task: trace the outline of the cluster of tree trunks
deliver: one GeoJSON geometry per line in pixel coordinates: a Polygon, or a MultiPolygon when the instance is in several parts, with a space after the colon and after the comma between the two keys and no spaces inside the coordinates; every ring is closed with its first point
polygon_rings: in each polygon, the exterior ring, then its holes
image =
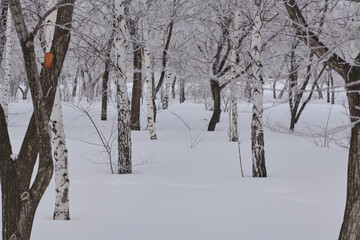
{"type": "MultiPolygon", "coordinates": [[[[21,239],[25,240],[30,239],[32,226],[36,209],[50,181],[53,171],[53,164],[51,148],[51,140],[49,128],[49,122],[58,81],[70,40],[69,30],[71,27],[74,0],[62,0],[57,3],[58,12],[53,44],[50,51],[56,56],[50,69],[42,68],[40,75],[37,68],[37,58],[35,54],[34,39],[42,23],[45,19],[41,17],[40,22],[31,33],[28,30],[19,0],[10,0],[9,3],[20,42],[23,54],[27,76],[33,101],[34,110],[19,153],[17,157],[13,154],[4,114],[2,107],[0,106],[0,168],[2,199],[2,222],[3,226],[2,230],[3,239],[21,239]],[[36,160],[39,154],[39,165],[35,179],[31,185],[30,184],[36,160]]],[[[57,8],[53,8],[46,13],[48,14],[57,8]]]]}

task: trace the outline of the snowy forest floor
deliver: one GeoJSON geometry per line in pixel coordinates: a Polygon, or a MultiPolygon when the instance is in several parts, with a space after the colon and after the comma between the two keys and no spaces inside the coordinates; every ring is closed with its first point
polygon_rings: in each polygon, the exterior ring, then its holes
{"type": "MultiPolygon", "coordinates": [[[[134,174],[130,175],[111,175],[107,157],[102,147],[91,144],[100,142],[88,118],[68,104],[63,105],[65,128],[69,153],[70,189],[70,207],[71,221],[52,221],[55,197],[54,182],[50,184],[38,208],[31,239],[40,240],[74,239],[173,240],[273,240],[322,240],[337,239],[342,220],[345,203],[346,183],[347,150],[330,141],[330,147],[317,147],[312,141],[327,142],[324,137],[300,136],[308,132],[314,133],[346,123],[347,117],[343,107],[339,104],[334,106],[316,101],[309,104],[300,120],[296,134],[286,134],[290,116],[287,104],[274,105],[268,103],[265,113],[265,148],[268,179],[251,179],[251,157],[250,134],[251,107],[250,103],[240,103],[239,108],[239,133],[241,145],[241,155],[246,178],[241,177],[237,143],[228,142],[228,113],[224,111],[215,132],[207,132],[206,128],[212,112],[204,110],[204,104],[195,104],[190,102],[182,104],[173,103],[168,110],[160,110],[156,126],[159,141],[151,141],[147,130],[132,133],[134,174]]],[[[17,147],[13,152],[18,152],[31,112],[31,103],[19,103],[10,104],[10,134],[13,145],[17,147]]],[[[100,104],[95,104],[88,108],[101,131],[108,137],[116,114],[111,107],[108,122],[100,122],[100,104]]],[[[329,133],[327,140],[338,139],[340,133],[329,133]]],[[[145,118],[142,119],[142,130],[146,127],[145,118]]]]}

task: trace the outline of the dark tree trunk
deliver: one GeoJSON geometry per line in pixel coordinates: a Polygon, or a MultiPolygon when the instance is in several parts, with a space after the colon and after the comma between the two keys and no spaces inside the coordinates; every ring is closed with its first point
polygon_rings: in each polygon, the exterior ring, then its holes
{"type": "MultiPolygon", "coordinates": [[[[355,124],[351,130],[351,134],[349,154],[348,165],[347,188],[347,193],[346,204],[343,223],[341,229],[339,240],[360,240],[360,195],[359,191],[360,187],[360,125],[358,122],[360,115],[360,97],[359,93],[360,89],[360,85],[358,84],[355,86],[349,87],[347,94],[351,118],[351,122],[355,124]]],[[[350,82],[356,82],[360,77],[360,67],[355,67],[350,73],[350,82]]]]}
{"type": "Polygon", "coordinates": [[[111,49],[113,42],[114,38],[114,34],[113,32],[107,44],[106,50],[105,63],[105,68],[102,81],[102,92],[101,90],[102,98],[101,118],[102,121],[106,121],[107,119],[107,111],[108,91],[108,82],[110,70],[110,61],[111,49]]]}
{"type": "MultiPolygon", "coordinates": [[[[140,101],[142,94],[142,50],[141,45],[134,41],[133,44],[133,65],[134,69],[133,78],[133,87],[132,91],[131,110],[131,130],[140,130],[140,117],[141,101],[140,101]]],[[[135,22],[130,25],[130,33],[133,38],[139,37],[138,36],[137,27],[137,23],[135,24],[135,22]]]]}
{"type": "Polygon", "coordinates": [[[4,173],[3,178],[1,182],[2,198],[2,218],[3,226],[2,239],[9,239],[16,231],[19,220],[20,210],[20,199],[21,193],[17,187],[18,183],[15,170],[16,172],[15,164],[10,162],[12,161],[9,156],[5,168],[7,168],[6,173],[4,173]]]}
{"type": "Polygon", "coordinates": [[[326,93],[327,91],[327,103],[330,103],[330,80],[329,75],[326,80],[326,84],[327,86],[326,91],[327,89],[326,93]]]}
{"type": "Polygon", "coordinates": [[[331,95],[331,104],[335,104],[335,93],[334,84],[334,80],[332,75],[330,72],[330,79],[331,95]]]}
{"type": "Polygon", "coordinates": [[[176,98],[176,94],[175,90],[176,80],[178,78],[174,77],[171,87],[172,91],[171,89],[172,93],[172,99],[175,99],[176,98]]]}
{"type": "Polygon", "coordinates": [[[156,99],[155,83],[155,80],[154,73],[152,73],[152,86],[153,90],[152,88],[153,96],[152,100],[153,102],[153,111],[154,119],[154,123],[156,123],[157,113],[156,99]]]}
{"type": "Polygon", "coordinates": [[[20,194],[17,182],[15,162],[11,158],[12,152],[12,148],[10,143],[5,116],[2,106],[0,104],[0,143],[0,164],[1,187],[2,193],[2,222],[3,224],[2,239],[10,239],[11,235],[16,231],[19,218],[20,208],[20,194]]]}
{"type": "Polygon", "coordinates": [[[277,80],[275,79],[272,86],[273,95],[273,99],[277,99],[276,88],[276,86],[277,80]]]}
{"type": "Polygon", "coordinates": [[[185,80],[182,78],[180,78],[180,103],[182,103],[186,100],[185,97],[185,80]]]}
{"type": "Polygon", "coordinates": [[[166,69],[167,63],[167,54],[170,44],[171,39],[172,37],[172,33],[174,25],[174,21],[172,19],[168,26],[168,30],[167,39],[164,48],[162,56],[162,69],[159,81],[155,89],[154,90],[154,95],[156,96],[157,92],[158,93],[162,86],[164,81],[166,69]]]}
{"type": "Polygon", "coordinates": [[[217,123],[220,121],[221,110],[221,106],[220,87],[219,82],[215,80],[210,80],[212,96],[214,104],[213,107],[214,107],[213,114],[209,123],[208,127],[208,131],[214,131],[217,123]]]}
{"type": "Polygon", "coordinates": [[[107,109],[108,91],[108,87],[109,71],[110,65],[108,61],[106,59],[105,66],[105,70],[104,75],[102,81],[102,93],[101,91],[102,97],[101,115],[101,119],[102,121],[106,121],[107,119],[107,109]]]}

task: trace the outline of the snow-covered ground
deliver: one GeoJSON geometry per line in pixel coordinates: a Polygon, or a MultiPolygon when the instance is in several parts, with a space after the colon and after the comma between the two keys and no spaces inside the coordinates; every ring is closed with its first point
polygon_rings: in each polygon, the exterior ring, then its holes
{"type": "MultiPolygon", "coordinates": [[[[316,147],[311,141],[315,139],[323,141],[323,138],[298,136],[311,130],[318,131],[338,125],[347,118],[341,105],[334,106],[328,119],[330,105],[319,102],[309,104],[300,120],[296,135],[283,134],[289,124],[289,113],[287,104],[275,106],[268,105],[265,114],[265,123],[273,129],[265,128],[265,149],[268,175],[266,179],[251,179],[250,118],[251,105],[245,103],[239,104],[239,132],[241,144],[241,154],[245,175],[245,179],[241,176],[237,143],[229,143],[227,135],[228,123],[228,114],[224,112],[215,132],[206,132],[206,126],[211,116],[211,112],[205,110],[202,104],[187,103],[183,104],[172,103],[169,110],[160,111],[156,125],[159,141],[150,141],[148,131],[132,132],[133,148],[134,175],[111,175],[106,156],[101,146],[96,146],[89,143],[100,143],[88,118],[67,104],[63,107],[69,157],[71,186],[70,193],[70,205],[71,221],[52,221],[55,195],[53,181],[49,187],[38,208],[31,239],[40,240],[74,239],[173,240],[321,240],[337,239],[342,220],[345,203],[347,150],[331,143],[329,148],[316,147]]],[[[10,133],[15,152],[18,151],[31,113],[31,104],[18,102],[10,105],[10,133]]],[[[107,135],[113,123],[111,119],[106,123],[100,121],[100,104],[95,104],[89,109],[101,130],[107,135]]],[[[111,115],[115,116],[114,108],[111,108],[111,115]]],[[[144,120],[141,128],[145,127],[144,120]]]]}

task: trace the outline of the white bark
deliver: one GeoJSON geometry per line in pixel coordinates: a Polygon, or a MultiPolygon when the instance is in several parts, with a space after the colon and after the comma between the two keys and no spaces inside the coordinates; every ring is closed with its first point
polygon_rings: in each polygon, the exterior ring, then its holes
{"type": "Polygon", "coordinates": [[[69,205],[69,187],[70,183],[68,169],[68,151],[66,146],[64,129],[63,125],[63,121],[60,95],[59,88],[57,88],[53,108],[50,119],[50,126],[52,134],[52,141],[54,150],[55,166],[55,190],[56,194],[54,215],[53,216],[54,220],[70,220],[69,205]]]}
{"type": "Polygon", "coordinates": [[[126,72],[125,73],[126,68],[125,64],[126,58],[126,36],[125,7],[125,0],[114,0],[114,9],[115,15],[114,24],[116,33],[114,41],[114,45],[116,60],[116,80],[117,92],[116,96],[118,113],[118,174],[128,174],[132,173],[131,144],[131,120],[130,104],[128,96],[126,81],[127,81],[126,72]]]}
{"type": "Polygon", "coordinates": [[[236,62],[238,46],[239,37],[240,23],[240,11],[236,10],[233,23],[233,35],[232,42],[233,46],[231,52],[230,60],[232,65],[231,72],[230,96],[229,119],[229,133],[230,141],[234,142],[238,142],[238,119],[237,104],[236,73],[236,69],[237,65],[236,62]]]}
{"type": "MultiPolygon", "coordinates": [[[[154,118],[154,112],[153,99],[152,101],[153,95],[152,79],[151,72],[151,64],[149,48],[149,25],[147,21],[145,20],[143,24],[143,38],[145,43],[144,50],[144,57],[146,72],[145,80],[146,86],[146,93],[147,109],[147,113],[148,127],[150,134],[150,139],[152,140],[156,140],[157,138],[155,129],[154,118]]],[[[146,10],[148,6],[148,0],[143,0],[144,5],[146,10]]]]}
{"type": "Polygon", "coordinates": [[[11,32],[12,28],[12,17],[10,9],[8,9],[7,18],[6,33],[6,37],[5,56],[6,54],[5,63],[5,68],[4,83],[4,87],[2,100],[2,104],[5,115],[6,121],[8,124],[8,106],[10,98],[10,86],[11,66],[11,60],[12,40],[12,36],[11,32]]]}
{"type": "Polygon", "coordinates": [[[169,72],[168,71],[165,77],[165,85],[163,95],[164,93],[162,104],[162,108],[164,109],[168,109],[169,103],[169,97],[170,87],[172,82],[171,81],[172,74],[169,72]]]}
{"type": "MultiPolygon", "coordinates": [[[[50,118],[50,128],[52,133],[52,137],[53,151],[55,162],[55,190],[56,194],[55,201],[55,208],[53,216],[53,220],[70,220],[69,205],[69,187],[70,183],[68,169],[68,151],[66,145],[61,103],[60,92],[59,86],[57,88],[54,103],[52,111],[50,118]]],[[[50,52],[52,44],[54,34],[55,30],[55,26],[57,11],[53,11],[45,20],[46,24],[45,32],[46,52],[50,52]]],[[[50,9],[56,4],[55,0],[47,0],[47,8],[50,9]]]]}
{"type": "Polygon", "coordinates": [[[252,37],[251,48],[251,56],[253,60],[252,69],[254,82],[253,87],[253,106],[251,127],[252,137],[252,155],[253,177],[265,177],[267,176],[265,164],[264,140],[263,129],[263,80],[262,75],[261,52],[261,43],[262,45],[261,31],[263,27],[263,24],[261,16],[262,6],[262,0],[255,0],[255,5],[254,14],[255,14],[252,37]]]}
{"type": "Polygon", "coordinates": [[[357,13],[359,12],[359,8],[360,8],[359,4],[355,2],[349,2],[349,6],[351,17],[348,23],[349,25],[348,24],[349,31],[353,31],[351,37],[355,40],[350,40],[350,47],[349,51],[352,61],[354,64],[358,64],[359,63],[355,63],[355,60],[359,51],[360,47],[360,44],[358,40],[358,30],[360,26],[360,19],[357,13]]]}

